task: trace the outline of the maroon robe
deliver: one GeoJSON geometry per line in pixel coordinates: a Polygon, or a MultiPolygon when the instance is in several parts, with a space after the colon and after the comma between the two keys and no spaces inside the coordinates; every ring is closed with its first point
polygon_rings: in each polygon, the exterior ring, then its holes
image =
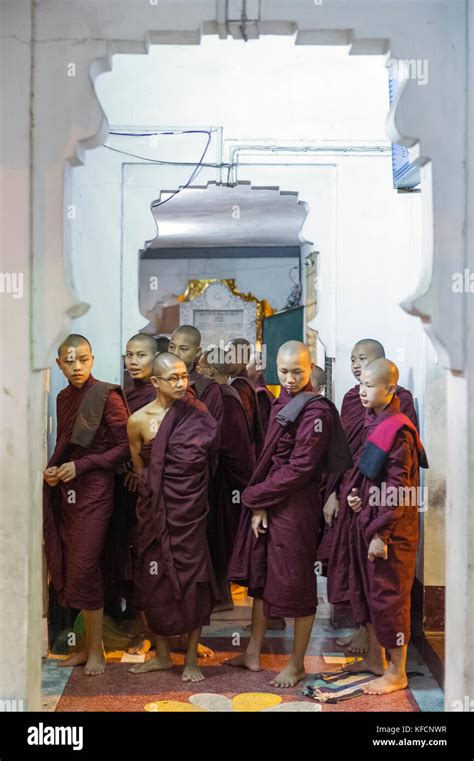
{"type": "Polygon", "coordinates": [[[201,374],[194,368],[190,374],[190,383],[189,390],[195,393],[198,399],[205,404],[209,411],[220,427],[222,423],[223,415],[223,405],[222,396],[219,388],[219,384],[211,378],[201,374]]]}
{"type": "Polygon", "coordinates": [[[260,413],[260,417],[265,435],[268,428],[272,404],[275,398],[274,394],[266,386],[263,374],[260,374],[255,380],[255,386],[260,413]]]}
{"type": "Polygon", "coordinates": [[[212,572],[207,541],[208,489],[209,476],[216,470],[219,444],[219,433],[217,424],[204,405],[192,397],[175,401],[166,414],[154,439],[142,448],[141,456],[146,467],[142,477],[137,508],[140,581],[145,615],[152,631],[158,635],[167,636],[187,633],[204,624],[209,618],[213,602],[211,587],[212,572]]]}
{"type": "Polygon", "coordinates": [[[221,441],[217,469],[211,483],[210,494],[210,508],[208,524],[208,536],[212,562],[219,590],[220,600],[229,599],[227,577],[228,567],[242,510],[241,505],[241,495],[249,483],[255,466],[250,430],[240,397],[237,391],[228,385],[218,385],[222,395],[224,413],[221,431],[221,441]]]}
{"type": "MultiPolygon", "coordinates": [[[[320,492],[321,473],[324,469],[325,460],[334,425],[332,412],[322,398],[313,398],[306,405],[296,420],[283,428],[275,417],[293,398],[283,387],[279,398],[273,403],[271,417],[264,448],[249,486],[242,495],[244,508],[229,568],[229,579],[250,588],[248,594],[264,600],[264,612],[267,617],[301,617],[315,614],[317,605],[317,592],[315,566],[321,509],[320,492]],[[256,538],[250,528],[253,509],[266,509],[268,513],[268,531],[256,538]],[[317,420],[321,420],[322,426],[314,425],[317,420]]],[[[312,391],[309,383],[305,390],[312,391]]]]}
{"type": "MultiPolygon", "coordinates": [[[[383,647],[394,648],[408,643],[410,636],[410,598],[414,577],[418,542],[419,504],[417,489],[419,482],[419,469],[422,452],[409,428],[405,427],[398,432],[388,457],[379,475],[372,479],[360,473],[358,486],[363,508],[359,513],[353,513],[352,529],[350,539],[352,607],[357,623],[372,623],[378,640],[383,647]],[[388,545],[388,559],[377,558],[372,562],[368,560],[368,547],[376,532],[388,545]],[[381,490],[383,484],[388,491],[386,497],[376,501],[373,496],[373,486],[381,490]],[[415,487],[404,499],[397,490],[395,500],[389,490],[415,487]]],[[[377,416],[370,408],[366,411],[364,429],[364,442],[382,421],[400,411],[401,404],[395,395],[389,406],[377,416]]]]}
{"type": "Polygon", "coordinates": [[[263,447],[265,437],[256,390],[252,382],[249,377],[245,368],[229,380],[229,384],[237,390],[241,399],[251,432],[256,458],[258,458],[263,447]]]}
{"type": "MultiPolygon", "coordinates": [[[[121,614],[121,598],[126,599],[127,615],[137,602],[134,593],[134,580],[136,576],[136,557],[134,551],[134,546],[136,538],[136,505],[138,492],[130,492],[124,483],[124,474],[118,474],[116,478],[114,507],[105,543],[103,564],[105,595],[105,609],[108,614],[117,616],[121,614]]],[[[131,414],[156,399],[156,390],[148,380],[142,379],[132,379],[132,383],[124,388],[125,397],[131,414]]],[[[131,470],[131,461],[126,468],[131,470]]]]}
{"type": "MultiPolygon", "coordinates": [[[[365,409],[360,400],[359,391],[360,387],[358,383],[345,394],[341,410],[341,418],[351,450],[354,463],[353,467],[347,470],[342,478],[328,477],[323,501],[327,499],[332,491],[337,490],[339,508],[338,515],[330,527],[326,526],[318,551],[318,559],[327,563],[327,587],[328,599],[331,604],[343,603],[353,599],[353,591],[350,587],[350,569],[349,542],[353,513],[347,503],[347,497],[356,485],[359,477],[358,464],[364,440],[365,409]]],[[[411,392],[398,385],[396,394],[400,400],[401,411],[408,416],[417,427],[418,421],[411,392]]]]}
{"type": "Polygon", "coordinates": [[[133,385],[124,389],[125,396],[127,401],[130,412],[132,414],[147,404],[150,403],[156,399],[156,390],[149,380],[141,379],[133,379],[133,385]]]}
{"type": "Polygon", "coordinates": [[[74,460],[76,468],[76,478],[67,483],[61,482],[53,488],[44,483],[44,512],[43,531],[48,568],[61,605],[78,609],[95,610],[103,608],[103,583],[100,565],[107,531],[113,508],[114,494],[114,471],[130,457],[126,426],[128,414],[127,406],[120,387],[99,382],[91,376],[80,390],[70,385],[57,396],[57,440],[55,449],[48,463],[48,468],[74,460]]]}

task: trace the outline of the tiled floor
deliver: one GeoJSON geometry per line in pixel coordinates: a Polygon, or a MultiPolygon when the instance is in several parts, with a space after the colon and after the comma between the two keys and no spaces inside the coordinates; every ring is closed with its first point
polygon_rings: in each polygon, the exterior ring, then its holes
{"type": "MultiPolygon", "coordinates": [[[[57,659],[45,658],[43,675],[44,697],[44,710],[55,711],[144,711],[147,704],[159,701],[178,701],[170,707],[179,710],[194,710],[188,699],[195,694],[209,693],[231,699],[242,693],[270,693],[285,705],[299,700],[298,710],[302,710],[301,701],[309,709],[316,706],[315,701],[301,695],[302,683],[288,690],[274,688],[269,684],[270,680],[284,665],[291,650],[292,627],[289,621],[285,631],[269,631],[264,650],[262,672],[253,673],[225,665],[226,660],[244,647],[248,636],[247,626],[250,616],[250,609],[243,598],[233,611],[214,615],[211,624],[203,630],[202,643],[214,650],[215,656],[201,660],[205,680],[192,686],[181,682],[181,675],[184,656],[179,653],[173,654],[174,669],[166,672],[135,675],[128,673],[129,664],[118,663],[116,655],[111,657],[104,675],[93,677],[84,676],[82,668],[60,668],[57,659]]],[[[411,678],[408,690],[384,696],[362,696],[337,704],[323,705],[322,711],[385,711],[390,712],[443,711],[443,693],[423,663],[415,648],[410,649],[408,669],[422,672],[423,676],[411,678]]],[[[333,630],[329,620],[329,606],[321,599],[307,655],[306,668],[309,674],[329,669],[322,657],[322,653],[339,651],[334,639],[350,632],[343,630],[333,630]]],[[[232,710],[232,704],[220,698],[219,709],[232,710]]]]}

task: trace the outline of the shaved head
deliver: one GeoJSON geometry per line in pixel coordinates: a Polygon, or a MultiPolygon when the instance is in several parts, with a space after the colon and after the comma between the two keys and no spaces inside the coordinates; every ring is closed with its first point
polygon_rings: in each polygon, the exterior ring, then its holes
{"type": "Polygon", "coordinates": [[[155,339],[157,344],[157,351],[161,353],[166,352],[168,351],[169,347],[170,340],[168,337],[164,336],[159,336],[159,337],[155,339]]]}
{"type": "Polygon", "coordinates": [[[399,372],[397,366],[391,361],[385,358],[379,358],[367,364],[363,369],[364,377],[367,373],[374,382],[378,382],[387,385],[393,384],[391,385],[397,386],[399,378],[399,372]]]}
{"type": "Polygon", "coordinates": [[[292,396],[302,391],[308,386],[313,368],[313,364],[311,354],[308,346],[301,341],[291,340],[286,342],[279,348],[277,356],[277,369],[280,382],[287,392],[292,396]]]}
{"type": "Polygon", "coordinates": [[[142,381],[147,380],[151,377],[153,360],[157,352],[157,344],[156,340],[152,335],[145,333],[138,333],[131,337],[127,342],[125,354],[125,367],[133,381],[142,381]]]}
{"type": "Polygon", "coordinates": [[[61,351],[66,348],[67,350],[71,349],[75,349],[81,346],[86,345],[91,353],[92,352],[92,348],[90,343],[87,338],[79,334],[70,334],[60,345],[58,348],[58,358],[61,354],[61,351]]]}
{"type": "Polygon", "coordinates": [[[192,344],[193,346],[198,347],[201,345],[201,334],[199,330],[193,326],[189,325],[181,325],[174,331],[171,337],[170,341],[174,343],[178,339],[184,338],[192,344]]]}
{"type": "Polygon", "coordinates": [[[277,357],[285,355],[286,356],[299,356],[304,357],[307,362],[312,363],[311,353],[309,347],[301,341],[293,340],[289,340],[280,346],[277,357]]]}
{"type": "Polygon", "coordinates": [[[144,333],[138,333],[133,336],[127,341],[127,345],[133,342],[138,342],[147,348],[148,351],[154,355],[158,351],[158,347],[156,339],[152,335],[144,333]]]}
{"type": "Polygon", "coordinates": [[[227,346],[246,347],[250,348],[251,346],[251,342],[247,339],[243,337],[237,337],[239,338],[234,338],[229,341],[227,345],[227,346]]]}
{"type": "Polygon", "coordinates": [[[311,381],[313,386],[317,389],[326,385],[327,380],[326,373],[323,368],[319,367],[320,366],[315,366],[311,374],[311,381]]]}
{"type": "Polygon", "coordinates": [[[227,362],[229,363],[231,376],[243,371],[250,359],[252,352],[252,345],[250,341],[243,337],[238,337],[230,340],[224,347],[227,355],[227,362]]]}
{"type": "Polygon", "coordinates": [[[200,362],[215,370],[220,375],[224,375],[228,377],[230,374],[231,365],[228,358],[228,355],[225,349],[217,347],[213,347],[205,351],[202,356],[200,362]]]}
{"type": "Polygon", "coordinates": [[[185,368],[185,363],[175,354],[168,352],[164,352],[157,355],[153,362],[153,375],[157,377],[161,376],[163,373],[172,372],[176,370],[180,372],[185,368]]]}
{"type": "Polygon", "coordinates": [[[249,359],[246,367],[249,378],[255,381],[261,376],[266,366],[266,345],[264,348],[264,352],[256,350],[253,351],[249,359]]]}
{"type": "Polygon", "coordinates": [[[384,348],[380,342],[374,339],[368,338],[359,341],[355,344],[351,352],[351,367],[354,377],[360,382],[361,371],[368,363],[380,358],[385,358],[385,353],[384,348]]]}
{"type": "Polygon", "coordinates": [[[383,345],[375,339],[367,338],[359,340],[354,346],[354,349],[366,349],[371,355],[373,359],[385,358],[385,351],[383,345]]]}
{"type": "Polygon", "coordinates": [[[188,387],[189,376],[185,361],[175,354],[168,352],[157,353],[153,361],[152,372],[150,379],[151,384],[155,387],[157,394],[156,401],[162,406],[167,407],[176,401],[184,398],[188,387]]]}
{"type": "Polygon", "coordinates": [[[181,325],[173,333],[170,339],[168,351],[180,357],[185,364],[189,373],[193,372],[195,366],[199,359],[201,352],[201,335],[198,329],[189,325],[181,325]]]}
{"type": "Polygon", "coordinates": [[[371,409],[377,414],[384,410],[392,401],[396,391],[399,375],[397,366],[391,361],[385,358],[379,358],[367,363],[362,369],[360,377],[359,397],[364,408],[371,409]]]}
{"type": "Polygon", "coordinates": [[[94,363],[94,359],[91,346],[87,338],[78,334],[70,334],[61,344],[58,348],[58,356],[56,363],[63,373],[69,383],[77,388],[81,388],[91,375],[91,371],[94,363]]]}

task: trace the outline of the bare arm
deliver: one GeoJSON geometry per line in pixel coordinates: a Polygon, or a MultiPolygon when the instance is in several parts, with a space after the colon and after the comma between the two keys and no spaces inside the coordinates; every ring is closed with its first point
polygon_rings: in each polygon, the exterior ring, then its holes
{"type": "Polygon", "coordinates": [[[143,441],[140,431],[140,419],[134,414],[129,417],[127,424],[127,432],[133,468],[136,475],[141,476],[145,467],[140,455],[140,453],[143,441]]]}

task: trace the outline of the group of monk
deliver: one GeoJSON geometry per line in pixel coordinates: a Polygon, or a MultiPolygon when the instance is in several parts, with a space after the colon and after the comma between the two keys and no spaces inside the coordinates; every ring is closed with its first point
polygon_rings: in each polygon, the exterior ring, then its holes
{"type": "Polygon", "coordinates": [[[73,333],[59,346],[57,364],[69,384],[57,396],[57,444],[44,472],[44,543],[49,572],[60,605],[83,611],[86,633],[85,646],[61,662],[65,666],[83,665],[86,675],[102,674],[106,668],[103,641],[104,608],[119,600],[143,623],[143,633],[154,643],[156,655],[130,668],[134,674],[174,668],[169,649],[175,636],[186,651],[182,681],[195,682],[204,679],[199,663],[201,630],[215,610],[232,606],[231,583],[241,585],[253,599],[250,637],[245,651],[226,662],[253,671],[261,670],[261,652],[267,628],[285,628],[285,618],[294,618],[293,650],[286,667],[270,681],[274,687],[292,687],[305,677],[304,661],[316,614],[319,567],[325,567],[330,603],[349,603],[359,628],[353,636],[337,643],[365,656],[348,668],[356,672],[371,672],[375,677],[362,688],[375,695],[407,687],[406,661],[410,630],[410,593],[414,578],[418,533],[418,468],[426,465],[411,393],[398,385],[398,370],[379,342],[367,338],[354,345],[350,360],[357,383],[344,397],[341,414],[324,393],[325,371],[314,366],[308,346],[297,340],[286,341],[275,358],[281,393],[275,398],[264,382],[262,355],[241,338],[202,350],[199,330],[185,324],[174,331],[166,348],[145,332],[133,336],[126,345],[125,366],[131,382],[124,388],[92,377],[94,358],[89,340],[73,333]]]}

